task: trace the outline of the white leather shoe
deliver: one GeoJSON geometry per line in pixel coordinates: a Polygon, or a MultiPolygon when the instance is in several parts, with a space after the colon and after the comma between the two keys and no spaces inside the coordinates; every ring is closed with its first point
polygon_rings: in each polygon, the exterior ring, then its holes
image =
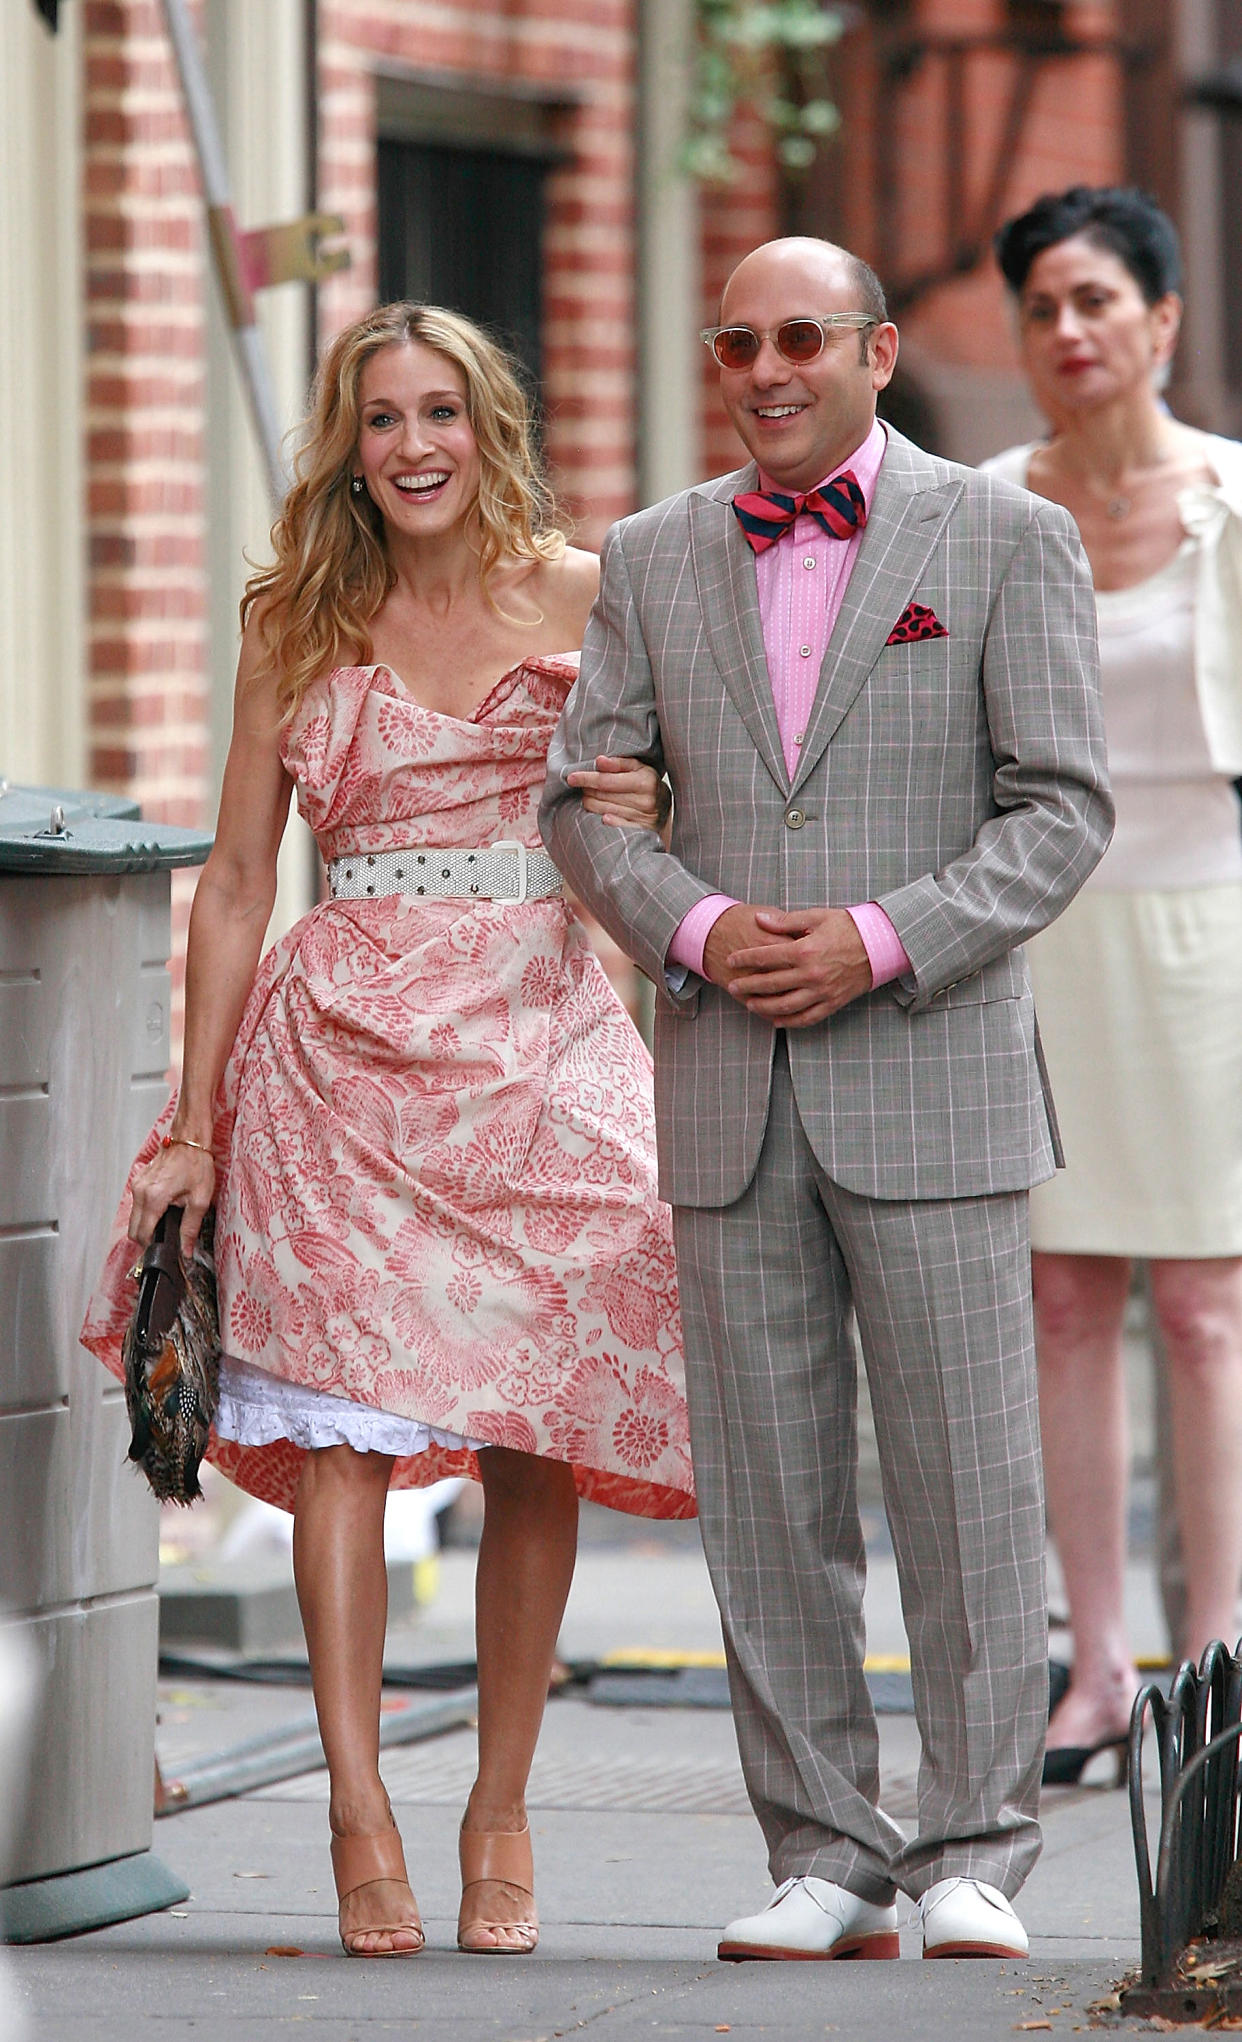
{"type": "Polygon", "coordinates": [[[919,1899],[924,1941],[923,1958],[1026,1957],[1029,1953],[1029,1940],[1008,1899],[993,1885],[965,1877],[950,1877],[934,1883],[919,1899]]]}
{"type": "Polygon", "coordinates": [[[781,1885],[766,1908],[759,1913],[732,1921],[725,1929],[716,1954],[721,1960],[770,1959],[786,1960],[895,1959],[900,1955],[896,1906],[871,1904],[832,1882],[810,1875],[791,1878],[781,1885]]]}

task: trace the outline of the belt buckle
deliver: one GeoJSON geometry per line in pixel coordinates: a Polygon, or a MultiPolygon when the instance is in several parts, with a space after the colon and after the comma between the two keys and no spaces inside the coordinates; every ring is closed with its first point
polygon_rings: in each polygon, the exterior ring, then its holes
{"type": "Polygon", "coordinates": [[[517,840],[500,840],[489,847],[491,851],[512,853],[516,857],[517,867],[518,891],[512,895],[494,895],[492,899],[501,901],[506,904],[522,904],[528,899],[528,867],[526,846],[517,840]]]}

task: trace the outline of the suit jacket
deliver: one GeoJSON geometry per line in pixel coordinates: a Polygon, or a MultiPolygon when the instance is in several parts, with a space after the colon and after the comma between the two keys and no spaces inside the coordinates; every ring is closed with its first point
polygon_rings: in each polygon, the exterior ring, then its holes
{"type": "Polygon", "coordinates": [[[754,1171],[766,1120],[775,1031],[717,987],[693,977],[679,996],[664,985],[667,948],[684,914],[708,892],[790,909],[877,900],[893,922],[912,964],[909,978],[870,992],[819,1026],[786,1031],[793,1082],[806,1131],[823,1170],[845,1188],[877,1197],[941,1198],[1024,1188],[1050,1175],[1060,1156],[1020,942],[1061,912],[1108,845],[1112,822],[1099,701],[1095,611],[1088,569],[1069,514],[1006,483],[927,455],[892,431],[792,781],[783,758],[762,638],[754,559],[730,506],[735,492],[756,486],[754,465],[621,520],[605,540],[601,593],[586,634],[580,673],[552,745],[540,827],[569,883],[657,985],[656,1104],[663,1195],[674,1203],[717,1206],[739,1197],[754,1171]],[[601,752],[636,754],[669,776],[675,798],[671,851],[651,832],[615,828],[586,813],[563,775],[601,752]],[[932,607],[948,635],[891,645],[885,642],[911,599],[932,607]]]}

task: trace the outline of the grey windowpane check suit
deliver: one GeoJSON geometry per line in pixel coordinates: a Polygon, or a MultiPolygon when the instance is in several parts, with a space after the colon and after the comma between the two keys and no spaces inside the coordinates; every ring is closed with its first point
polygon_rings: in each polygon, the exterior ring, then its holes
{"type": "Polygon", "coordinates": [[[892,431],[792,781],[785,767],[764,651],[753,556],[730,508],[734,493],[756,486],[753,465],[626,519],[610,533],[579,676],[552,747],[541,823],[549,850],[583,900],[657,984],[656,1099],[663,1193],[674,1205],[703,1537],[721,1605],[743,1763],[777,1878],[812,1870],[873,1898],[966,1872],[1015,1892],[1039,1847],[1035,1810],[1046,1699],[1040,1486],[1025,1224],[1026,1193],[1060,1158],[1020,944],[1063,909],[1104,851],[1110,832],[1091,580],[1069,515],[995,479],[931,458],[892,431]],[[912,971],[814,1028],[776,1031],[707,982],[670,994],[663,978],[669,942],[688,909],[712,892],[787,909],[878,901],[902,939],[912,971]],[[871,1385],[924,1745],[918,1839],[909,1845],[876,1806],[876,1732],[861,1672],[862,1545],[854,1496],[853,1364],[846,1332],[855,1307],[871,1385]],[[675,802],[671,851],[650,832],[616,829],[587,814],[563,775],[601,752],[636,754],[670,776],[675,802]],[[947,636],[886,643],[912,599],[933,609],[947,636]]]}

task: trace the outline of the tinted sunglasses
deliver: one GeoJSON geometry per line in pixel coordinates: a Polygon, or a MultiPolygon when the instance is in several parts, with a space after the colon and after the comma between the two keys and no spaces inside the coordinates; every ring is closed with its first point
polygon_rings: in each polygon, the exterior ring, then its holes
{"type": "Polygon", "coordinates": [[[785,321],[775,329],[758,332],[744,324],[703,329],[700,336],[722,366],[730,370],[744,370],[754,365],[765,339],[772,339],[781,357],[792,365],[805,365],[816,359],[826,346],[828,329],[864,329],[880,323],[872,316],[858,312],[839,312],[825,315],[821,318],[797,318],[785,321]]]}

